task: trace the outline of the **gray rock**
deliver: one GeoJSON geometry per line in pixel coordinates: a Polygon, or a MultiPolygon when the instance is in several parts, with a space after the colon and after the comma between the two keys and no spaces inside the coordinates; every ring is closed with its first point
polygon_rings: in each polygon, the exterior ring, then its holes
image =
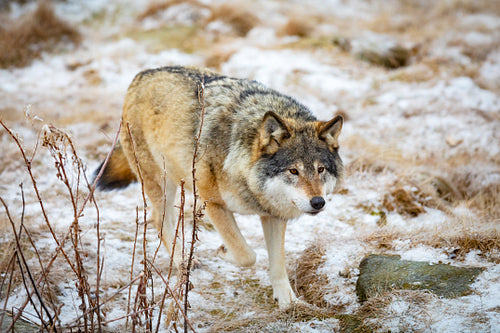
{"type": "Polygon", "coordinates": [[[470,293],[469,286],[473,281],[484,269],[478,268],[464,268],[452,266],[444,264],[436,264],[432,265],[426,262],[422,262],[401,260],[399,256],[373,255],[369,255],[363,259],[360,265],[360,274],[357,282],[356,289],[359,299],[362,302],[373,296],[377,295],[383,292],[396,289],[413,290],[428,290],[439,296],[447,298],[453,298],[465,295],[470,293]]]}
{"type": "MultiPolygon", "coordinates": [[[[21,318],[19,318],[15,323],[13,328],[13,332],[22,332],[29,333],[33,332],[33,333],[41,331],[41,327],[21,318]]],[[[9,312],[0,311],[0,320],[2,324],[0,328],[0,332],[7,332],[13,320],[13,315],[9,312]]]]}

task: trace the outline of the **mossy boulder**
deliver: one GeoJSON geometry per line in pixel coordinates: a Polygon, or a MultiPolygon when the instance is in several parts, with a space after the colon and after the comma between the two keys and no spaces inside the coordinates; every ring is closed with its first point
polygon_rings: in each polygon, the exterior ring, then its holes
{"type": "Polygon", "coordinates": [[[467,268],[459,267],[443,264],[432,264],[424,262],[401,260],[399,256],[373,255],[369,255],[360,262],[360,272],[356,287],[357,294],[361,302],[365,301],[369,298],[384,292],[396,289],[413,290],[428,290],[439,296],[447,298],[453,298],[466,295],[470,292],[469,286],[474,280],[484,269],[478,268],[467,268]]]}
{"type": "MultiPolygon", "coordinates": [[[[24,332],[28,333],[35,332],[41,332],[41,327],[19,317],[12,328],[12,332],[24,332]]],[[[0,321],[2,321],[2,324],[0,328],[0,332],[7,332],[12,323],[14,315],[10,312],[4,311],[0,311],[0,321]]]]}

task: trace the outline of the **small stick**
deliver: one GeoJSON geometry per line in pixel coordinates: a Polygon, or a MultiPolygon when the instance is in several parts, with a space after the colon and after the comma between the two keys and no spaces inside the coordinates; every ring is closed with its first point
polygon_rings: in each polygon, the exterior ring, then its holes
{"type": "MultiPolygon", "coordinates": [[[[198,220],[201,213],[197,209],[198,196],[196,182],[196,168],[197,156],[199,145],[199,141],[201,137],[204,119],[205,108],[204,91],[204,79],[203,77],[198,88],[198,97],[201,105],[200,116],[200,123],[197,136],[194,138],[195,142],[193,155],[192,168],[192,180],[194,201],[193,204],[193,226],[191,244],[186,271],[185,297],[184,302],[184,311],[187,318],[188,304],[189,306],[188,297],[190,282],[190,272],[194,254],[194,245],[197,239],[198,220]]],[[[188,332],[187,321],[184,321],[184,332],[188,332]]]]}

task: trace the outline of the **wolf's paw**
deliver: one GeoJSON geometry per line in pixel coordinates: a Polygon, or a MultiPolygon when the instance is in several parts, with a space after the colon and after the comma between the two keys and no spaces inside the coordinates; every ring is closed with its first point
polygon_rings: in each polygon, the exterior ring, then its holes
{"type": "Polygon", "coordinates": [[[222,259],[235,265],[247,267],[251,266],[255,263],[256,259],[256,255],[254,251],[249,248],[246,252],[236,256],[223,245],[221,245],[218,249],[216,253],[217,257],[222,259]]]}
{"type": "Polygon", "coordinates": [[[277,301],[280,309],[285,309],[293,304],[303,302],[297,298],[295,294],[291,288],[287,279],[281,283],[277,283],[273,288],[273,297],[275,301],[277,301]]]}

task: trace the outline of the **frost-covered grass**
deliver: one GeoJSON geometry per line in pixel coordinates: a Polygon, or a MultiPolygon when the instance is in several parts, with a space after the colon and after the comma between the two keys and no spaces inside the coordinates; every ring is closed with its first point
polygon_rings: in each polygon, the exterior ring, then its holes
{"type": "MultiPolygon", "coordinates": [[[[417,331],[450,332],[500,331],[500,57],[500,12],[488,2],[458,1],[421,2],[417,1],[314,1],[307,3],[278,1],[175,1],[168,5],[116,1],[54,2],[55,13],[77,28],[82,36],[81,45],[44,52],[27,67],[0,69],[0,119],[19,136],[29,159],[33,154],[41,130],[51,123],[68,132],[89,177],[109,151],[116,133],[125,92],[134,75],[142,69],[168,65],[213,66],[224,74],[258,80],[305,103],[322,121],[342,113],[346,120],[341,137],[341,154],[346,166],[346,176],[340,190],[328,198],[326,210],[314,217],[304,216],[288,224],[286,244],[289,275],[309,303],[324,307],[279,312],[272,299],[266,250],[258,216],[236,216],[243,233],[258,255],[255,267],[239,268],[214,257],[222,239],[207,222],[201,228],[195,252],[202,266],[191,274],[189,319],[196,331],[270,331],[325,332],[343,330],[354,322],[360,329],[399,332],[417,331]],[[468,295],[450,300],[423,293],[394,291],[359,305],[355,289],[359,262],[370,253],[398,254],[404,259],[484,268],[468,295]],[[407,66],[389,70],[358,58],[359,48],[385,50],[399,44],[412,52],[407,66]],[[314,248],[322,255],[306,255],[314,248]],[[178,37],[165,44],[165,36],[178,37]],[[245,11],[253,14],[242,21],[245,11]]],[[[95,194],[98,208],[89,204],[79,218],[79,248],[92,293],[96,295],[97,218],[99,222],[102,267],[99,294],[102,301],[125,288],[102,307],[110,330],[123,331],[127,315],[128,294],[137,295],[139,280],[126,287],[142,271],[143,204],[140,186],[135,185],[122,191],[95,194]]],[[[25,232],[19,241],[35,279],[41,276],[39,258],[45,268],[57,246],[43,216],[26,167],[12,138],[0,129],[0,193],[18,229],[22,219],[36,246],[32,246],[25,232]]],[[[47,149],[39,145],[30,164],[51,226],[61,240],[74,222],[70,198],[47,149]]],[[[76,274],[59,254],[41,292],[64,326],[82,314],[76,274]]],[[[18,267],[12,274],[10,261],[16,245],[10,222],[2,206],[0,215],[1,271],[1,308],[15,312],[26,300],[26,290],[18,267]]],[[[154,266],[167,277],[169,260],[153,226],[146,231],[146,256],[155,257],[154,266]]],[[[154,303],[160,301],[166,286],[156,271],[146,287],[154,303]]],[[[89,191],[74,170],[68,176],[73,189],[80,180],[79,205],[89,191]]],[[[1,14],[15,20],[35,7],[31,3],[1,14]]],[[[160,326],[163,331],[172,299],[167,297],[160,326]]],[[[38,323],[35,308],[29,304],[23,315],[38,323]]],[[[156,321],[159,315],[158,305],[151,314],[156,321]]],[[[175,286],[178,277],[173,273],[170,285],[175,286]]],[[[69,154],[66,167],[71,170],[72,161],[69,154]]],[[[65,248],[73,256],[68,242],[65,248]]],[[[145,322],[136,325],[145,330],[145,322]]]]}

